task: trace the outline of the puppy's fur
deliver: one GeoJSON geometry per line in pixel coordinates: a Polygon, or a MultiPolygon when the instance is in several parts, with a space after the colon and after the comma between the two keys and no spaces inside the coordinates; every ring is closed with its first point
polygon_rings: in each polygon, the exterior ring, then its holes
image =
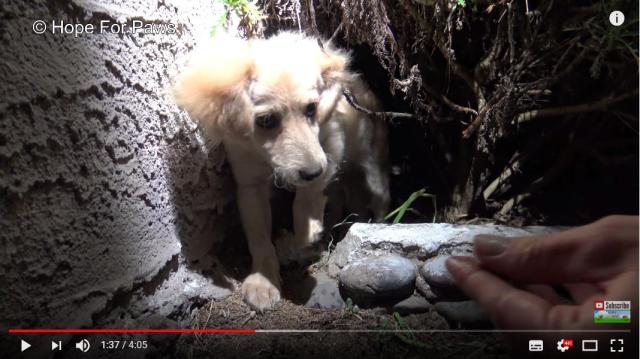
{"type": "MultiPolygon", "coordinates": [[[[294,189],[296,193],[293,205],[294,236],[281,246],[283,252],[300,253],[318,239],[323,229],[323,217],[327,200],[324,192],[331,180],[354,168],[363,173],[355,187],[365,187],[368,191],[364,205],[380,220],[388,206],[387,147],[385,126],[351,107],[342,96],[343,89],[348,88],[361,105],[373,109],[379,108],[377,100],[358,77],[347,70],[349,55],[327,44],[321,48],[315,39],[286,32],[266,40],[219,39],[194,55],[191,64],[180,76],[175,87],[176,101],[200,122],[209,134],[222,140],[237,183],[238,204],[253,263],[252,273],[243,281],[242,290],[245,301],[253,308],[260,311],[271,308],[280,298],[280,279],[278,257],[271,239],[270,193],[274,184],[294,189]]],[[[344,193],[348,195],[359,188],[348,188],[344,193]]]]}

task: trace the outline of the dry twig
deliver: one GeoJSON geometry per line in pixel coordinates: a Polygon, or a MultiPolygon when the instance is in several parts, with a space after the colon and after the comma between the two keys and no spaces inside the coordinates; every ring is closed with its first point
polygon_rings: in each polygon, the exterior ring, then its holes
{"type": "Polygon", "coordinates": [[[466,139],[470,138],[476,131],[479,128],[487,114],[495,104],[499,102],[498,97],[500,96],[496,96],[490,100],[490,102],[485,105],[480,111],[477,116],[474,120],[462,133],[462,137],[466,139]]]}
{"type": "Polygon", "coordinates": [[[494,192],[498,189],[500,185],[504,184],[513,174],[519,171],[521,166],[519,160],[515,160],[512,164],[508,165],[500,175],[493,181],[487,186],[483,192],[483,199],[488,200],[494,192]]]}
{"type": "Polygon", "coordinates": [[[453,102],[443,95],[440,96],[442,100],[447,106],[456,111],[475,115],[475,116],[479,115],[477,111],[471,108],[459,105],[453,102]]]}
{"type": "Polygon", "coordinates": [[[375,117],[387,119],[400,118],[415,118],[414,114],[394,112],[372,111],[359,105],[352,94],[348,89],[344,89],[343,94],[348,103],[355,109],[368,115],[375,117]]]}
{"type": "Polygon", "coordinates": [[[556,116],[605,110],[610,106],[616,103],[638,95],[638,90],[625,94],[617,96],[612,94],[593,102],[570,106],[548,108],[537,110],[528,111],[518,115],[515,121],[518,124],[526,122],[536,118],[556,116]]]}

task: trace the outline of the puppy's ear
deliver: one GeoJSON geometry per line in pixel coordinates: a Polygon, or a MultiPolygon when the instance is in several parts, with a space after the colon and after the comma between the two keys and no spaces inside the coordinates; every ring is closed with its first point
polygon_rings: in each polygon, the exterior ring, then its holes
{"type": "Polygon", "coordinates": [[[349,74],[347,70],[350,62],[350,55],[345,51],[334,48],[331,43],[325,43],[322,48],[319,48],[320,52],[319,55],[318,64],[321,70],[323,78],[329,83],[334,83],[340,81],[347,81],[349,77],[349,74]]]}
{"type": "Polygon", "coordinates": [[[215,39],[194,52],[186,69],[179,75],[174,87],[174,94],[176,102],[188,112],[191,117],[200,122],[206,130],[211,132],[215,135],[223,135],[229,130],[240,133],[250,130],[246,114],[250,111],[250,101],[246,92],[245,88],[254,70],[254,60],[250,50],[250,44],[243,40],[229,37],[215,39]]]}

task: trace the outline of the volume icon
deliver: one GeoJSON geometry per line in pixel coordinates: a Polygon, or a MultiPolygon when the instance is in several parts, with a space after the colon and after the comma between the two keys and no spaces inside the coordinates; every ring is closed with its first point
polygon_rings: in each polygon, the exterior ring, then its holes
{"type": "Polygon", "coordinates": [[[86,353],[87,352],[88,352],[90,348],[90,344],[88,340],[87,339],[83,339],[82,341],[76,343],[75,348],[76,348],[81,351],[86,353]]]}

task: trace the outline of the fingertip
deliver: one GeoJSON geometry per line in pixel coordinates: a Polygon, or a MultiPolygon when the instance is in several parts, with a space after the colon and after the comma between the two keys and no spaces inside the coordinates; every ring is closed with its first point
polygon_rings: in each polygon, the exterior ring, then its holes
{"type": "Polygon", "coordinates": [[[477,261],[474,257],[466,256],[452,256],[447,259],[445,263],[448,270],[456,280],[466,277],[470,272],[474,271],[477,267],[477,261]]]}
{"type": "Polygon", "coordinates": [[[492,235],[481,234],[474,237],[474,253],[480,258],[488,258],[497,256],[501,254],[505,251],[511,240],[509,238],[492,235]]]}

